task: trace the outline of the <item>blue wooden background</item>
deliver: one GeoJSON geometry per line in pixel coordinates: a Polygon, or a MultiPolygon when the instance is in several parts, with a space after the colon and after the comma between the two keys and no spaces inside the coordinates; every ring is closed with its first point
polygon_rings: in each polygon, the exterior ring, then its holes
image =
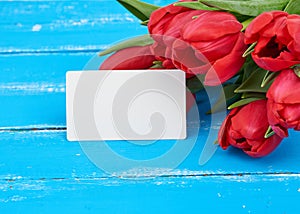
{"type": "MultiPolygon", "coordinates": [[[[117,41],[147,32],[146,28],[141,26],[137,20],[113,0],[83,1],[68,1],[24,0],[14,1],[2,0],[0,4],[0,213],[49,213],[58,212],[87,213],[91,212],[104,213],[177,213],[188,212],[207,213],[207,211],[241,213],[297,213],[300,196],[300,158],[299,133],[290,132],[291,138],[285,139],[276,152],[267,157],[253,160],[234,148],[223,152],[220,148],[205,166],[198,165],[198,159],[203,147],[201,137],[187,159],[176,169],[154,178],[150,178],[148,173],[131,171],[126,174],[132,179],[125,179],[104,173],[89,161],[82,151],[78,143],[66,141],[65,104],[65,74],[67,70],[81,70],[92,56],[117,41]]],[[[129,157],[137,155],[141,152],[139,146],[120,144],[115,147],[129,157]]],[[[148,2],[164,6],[171,0],[148,0],[148,2]]],[[[163,152],[169,146],[165,144],[149,152],[163,152]]],[[[202,135],[205,134],[207,124],[203,123],[202,135]]]]}

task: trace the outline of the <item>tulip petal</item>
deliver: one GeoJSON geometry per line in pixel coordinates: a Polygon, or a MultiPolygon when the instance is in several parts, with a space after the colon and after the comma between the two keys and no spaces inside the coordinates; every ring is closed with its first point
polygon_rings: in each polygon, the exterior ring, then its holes
{"type": "MultiPolygon", "coordinates": [[[[254,53],[252,53],[252,57],[258,66],[266,70],[273,71],[275,72],[278,71],[289,68],[290,67],[300,63],[300,60],[292,60],[276,58],[266,57],[261,57],[254,53]]],[[[286,58],[288,58],[287,56],[286,58]]],[[[288,56],[288,53],[287,54],[288,56]]]]}
{"type": "Polygon", "coordinates": [[[293,104],[285,106],[284,112],[283,110],[282,113],[282,117],[285,118],[285,121],[289,128],[296,128],[298,124],[300,121],[300,104],[293,104]]]}
{"type": "Polygon", "coordinates": [[[207,72],[206,68],[210,65],[208,61],[204,58],[203,57],[204,62],[195,56],[195,52],[193,48],[189,44],[184,41],[178,39],[173,43],[172,50],[172,58],[173,62],[176,67],[185,71],[188,73],[193,74],[202,74],[207,72]],[[197,72],[192,69],[196,68],[197,72]],[[203,65],[204,67],[206,69],[203,69],[203,65]]]}
{"type": "Polygon", "coordinates": [[[257,54],[262,52],[262,51],[267,45],[271,40],[273,38],[265,37],[260,37],[260,39],[259,39],[257,44],[256,45],[254,49],[254,52],[253,53],[257,54]]]}
{"type": "Polygon", "coordinates": [[[187,68],[187,72],[194,75],[203,74],[205,74],[211,67],[211,65],[209,64],[204,64],[204,65],[191,68],[187,68]]]}
{"type": "Polygon", "coordinates": [[[268,13],[262,13],[262,14],[256,17],[248,26],[245,31],[245,42],[246,44],[250,44],[256,42],[259,38],[259,32],[269,24],[273,19],[273,18],[272,14],[268,13]]]}
{"type": "Polygon", "coordinates": [[[172,62],[171,60],[167,59],[165,59],[162,64],[164,68],[169,69],[175,69],[176,68],[172,62]]]}
{"type": "Polygon", "coordinates": [[[209,11],[200,15],[195,19],[189,23],[184,26],[182,30],[182,39],[192,42],[213,40],[224,36],[230,34],[238,33],[242,29],[242,25],[238,22],[234,16],[228,13],[224,12],[209,11]]]}
{"type": "Polygon", "coordinates": [[[196,42],[192,42],[191,44],[196,50],[196,52],[201,52],[199,53],[203,55],[210,61],[214,61],[223,57],[230,53],[234,47],[237,40],[239,36],[239,34],[233,35],[235,34],[227,36],[226,36],[216,39],[217,40],[207,41],[203,42],[203,41],[196,42]]]}
{"type": "Polygon", "coordinates": [[[227,132],[228,134],[228,127],[229,127],[231,123],[230,121],[233,116],[238,113],[236,112],[240,109],[236,108],[229,113],[223,122],[219,130],[218,136],[218,140],[219,144],[220,145],[222,149],[227,149],[230,145],[230,144],[227,139],[228,139],[227,132]]]}
{"type": "Polygon", "coordinates": [[[271,136],[270,138],[266,139],[264,143],[262,143],[259,147],[254,150],[251,149],[250,151],[244,150],[245,153],[252,157],[254,157],[256,158],[265,156],[269,154],[275,150],[281,142],[282,140],[282,138],[275,134],[276,135],[271,136]]]}
{"type": "Polygon", "coordinates": [[[284,108],[281,104],[277,104],[272,101],[274,100],[268,99],[267,104],[267,111],[268,121],[273,131],[278,135],[283,138],[286,137],[288,137],[288,132],[286,128],[281,125],[282,124],[286,123],[285,122],[281,117],[279,113],[284,108]]]}
{"type": "Polygon", "coordinates": [[[271,23],[275,19],[282,16],[286,16],[289,15],[285,12],[279,11],[274,11],[270,12],[265,12],[255,18],[249,25],[246,29],[245,34],[245,42],[246,44],[250,44],[256,42],[259,38],[260,37],[259,33],[271,23]]]}
{"type": "Polygon", "coordinates": [[[300,91],[300,78],[296,75],[292,69],[282,70],[281,72],[277,77],[271,86],[267,93],[267,98],[272,100],[277,103],[287,104],[291,104],[300,103],[300,95],[299,97],[300,91]]]}
{"type": "Polygon", "coordinates": [[[150,68],[153,64],[153,61],[155,61],[155,56],[152,55],[150,48],[150,46],[136,46],[134,47],[126,48],[116,52],[106,59],[102,64],[99,69],[102,70],[123,70],[142,69],[146,69],[150,68]]]}
{"type": "Polygon", "coordinates": [[[267,110],[266,106],[267,102],[266,100],[258,100],[241,107],[235,108],[228,115],[223,123],[219,132],[218,139],[220,144],[223,149],[225,149],[230,145],[241,149],[247,154],[253,157],[261,157],[267,155],[273,151],[281,142],[282,138],[276,134],[266,139],[264,136],[267,129],[269,125],[267,119],[267,110]]]}
{"type": "Polygon", "coordinates": [[[191,10],[193,11],[189,11],[183,12],[177,15],[169,22],[167,27],[163,30],[165,30],[164,36],[169,37],[179,38],[180,36],[180,32],[184,25],[192,21],[193,21],[193,17],[199,15],[205,11],[197,10],[191,10]]]}
{"type": "Polygon", "coordinates": [[[172,4],[169,5],[156,10],[151,14],[148,25],[147,24],[148,28],[150,34],[158,34],[162,35],[172,19],[178,14],[182,12],[192,10],[186,7],[175,6],[172,4]]]}
{"type": "Polygon", "coordinates": [[[220,59],[219,59],[214,63],[212,68],[206,73],[204,84],[206,85],[213,86],[218,85],[221,83],[223,83],[234,76],[240,69],[243,65],[246,59],[242,57],[242,55],[246,49],[246,47],[243,41],[244,40],[244,36],[241,32],[239,36],[239,37],[235,45],[235,46],[230,54],[220,59]]]}
{"type": "Polygon", "coordinates": [[[289,15],[287,21],[287,28],[290,34],[294,41],[293,49],[299,53],[300,53],[300,20],[300,16],[298,15],[289,15]]]}
{"type": "Polygon", "coordinates": [[[265,100],[260,100],[248,104],[240,109],[238,116],[237,114],[232,120],[232,125],[233,129],[237,130],[246,138],[252,140],[250,139],[255,139],[259,138],[264,135],[267,130],[268,126],[269,126],[267,118],[267,111],[266,107],[267,101],[265,100]],[[248,117],[247,119],[244,117],[248,117]]]}
{"type": "Polygon", "coordinates": [[[245,34],[245,42],[248,44],[258,41],[252,54],[253,59],[261,68],[272,71],[281,71],[279,70],[290,68],[290,67],[300,63],[300,15],[288,15],[288,13],[280,11],[273,11],[269,12],[266,12],[260,15],[253,20],[247,28],[245,34]]]}
{"type": "Polygon", "coordinates": [[[277,34],[277,33],[282,31],[282,29],[286,26],[286,22],[287,18],[286,16],[282,16],[275,19],[277,20],[272,22],[259,34],[263,37],[268,37],[270,38],[277,34]]]}
{"type": "Polygon", "coordinates": [[[281,43],[286,45],[287,46],[291,43],[293,39],[292,38],[289,34],[287,26],[284,26],[281,30],[277,30],[276,33],[276,37],[277,35],[276,39],[278,43],[281,43]]]}

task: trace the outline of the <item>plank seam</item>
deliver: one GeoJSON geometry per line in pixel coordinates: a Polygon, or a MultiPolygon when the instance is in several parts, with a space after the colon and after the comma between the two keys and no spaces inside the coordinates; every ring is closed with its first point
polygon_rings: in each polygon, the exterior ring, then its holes
{"type": "Polygon", "coordinates": [[[0,133],[3,132],[34,132],[47,131],[51,132],[56,131],[66,131],[66,127],[30,127],[26,128],[28,127],[22,128],[11,128],[13,127],[3,128],[4,127],[0,128],[0,133]]]}
{"type": "Polygon", "coordinates": [[[83,54],[90,53],[97,53],[102,51],[105,49],[89,49],[79,50],[73,49],[75,50],[27,50],[21,51],[23,50],[17,51],[0,51],[0,57],[1,55],[3,56],[14,55],[12,56],[19,55],[35,55],[40,54],[38,55],[53,54],[78,54],[85,53],[83,54]]]}
{"type": "Polygon", "coordinates": [[[132,180],[140,179],[163,178],[190,178],[211,177],[235,177],[252,176],[256,177],[258,176],[279,177],[300,177],[300,172],[251,172],[247,173],[205,173],[201,174],[199,173],[187,175],[176,175],[168,174],[170,175],[150,176],[114,176],[92,177],[78,177],[66,178],[62,177],[44,178],[36,178],[38,179],[30,178],[23,178],[25,177],[17,178],[4,178],[0,179],[0,181],[10,182],[14,182],[19,180],[34,181],[51,181],[72,180],[95,180],[112,179],[116,178],[125,180],[128,179],[134,179],[132,180]]]}

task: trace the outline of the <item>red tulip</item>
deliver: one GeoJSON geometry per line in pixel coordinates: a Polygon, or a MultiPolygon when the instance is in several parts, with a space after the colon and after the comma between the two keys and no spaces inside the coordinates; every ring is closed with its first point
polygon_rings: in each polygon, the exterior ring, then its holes
{"type": "Polygon", "coordinates": [[[300,78],[296,75],[292,69],[284,70],[280,73],[272,84],[267,93],[268,102],[267,106],[268,110],[268,119],[271,126],[274,131],[275,132],[282,137],[287,137],[288,135],[287,129],[292,128],[296,130],[300,130],[300,78]]]}
{"type": "MultiPolygon", "coordinates": [[[[172,57],[172,51],[171,47],[174,40],[180,36],[180,29],[185,22],[192,19],[195,15],[199,14],[199,12],[185,7],[175,6],[173,4],[163,7],[153,12],[149,20],[148,27],[149,32],[153,39],[156,41],[152,47],[152,54],[156,55],[156,59],[163,62],[163,66],[166,68],[176,68],[173,62],[172,57]]],[[[187,75],[188,78],[194,75],[187,75]]]]}
{"type": "Polygon", "coordinates": [[[220,145],[223,149],[227,149],[230,145],[241,149],[250,156],[255,157],[260,157],[265,156],[272,152],[280,143],[282,140],[282,138],[276,134],[268,138],[264,137],[265,133],[268,129],[269,125],[267,118],[267,110],[266,106],[267,102],[266,100],[259,100],[250,103],[244,106],[235,108],[231,111],[223,123],[220,129],[218,139],[220,145]]]}
{"type": "Polygon", "coordinates": [[[169,5],[158,10],[152,13],[148,27],[151,35],[156,42],[156,47],[161,47],[165,51],[158,51],[155,53],[166,54],[161,56],[172,60],[173,64],[178,68],[185,71],[188,75],[201,74],[206,74],[205,85],[217,85],[226,81],[235,75],[241,68],[245,60],[242,55],[246,49],[244,42],[244,34],[241,32],[242,26],[233,15],[225,12],[208,11],[200,10],[193,10],[175,6],[169,5]]]}
{"type": "MultiPolygon", "coordinates": [[[[174,62],[172,59],[172,50],[170,47],[166,46],[161,43],[157,43],[157,42],[151,46],[151,50],[154,55],[155,55],[156,59],[157,60],[162,62],[162,66],[166,69],[176,69],[176,65],[175,67],[174,62]]],[[[186,73],[186,78],[190,78],[194,76],[194,74],[192,74],[186,73]]]]}
{"type": "Polygon", "coordinates": [[[176,68],[173,63],[171,59],[170,58],[171,55],[170,48],[167,47],[158,43],[154,43],[151,47],[151,50],[154,55],[155,55],[157,60],[162,62],[162,66],[167,69],[174,69],[176,68]]]}
{"type": "Polygon", "coordinates": [[[99,69],[102,70],[123,70],[142,69],[148,69],[153,66],[153,62],[157,60],[156,59],[155,57],[152,53],[150,49],[150,45],[146,46],[138,46],[126,48],[118,51],[113,54],[105,60],[102,64],[99,69]]]}
{"type": "Polygon", "coordinates": [[[242,26],[233,15],[225,12],[206,11],[184,25],[181,31],[181,37],[182,41],[177,40],[173,45],[173,56],[176,62],[177,61],[181,63],[176,65],[188,73],[197,74],[206,74],[204,83],[211,86],[220,84],[232,78],[241,68],[245,61],[242,55],[246,49],[246,45],[244,43],[244,34],[241,32],[242,26]]]}
{"type": "Polygon", "coordinates": [[[300,15],[289,15],[288,13],[281,11],[272,11],[263,13],[255,18],[246,29],[245,34],[245,43],[250,44],[256,42],[257,43],[252,54],[253,59],[261,68],[272,71],[279,71],[300,63],[300,15]]]}
{"type": "Polygon", "coordinates": [[[186,7],[175,6],[172,4],[169,5],[164,7],[162,7],[158,9],[153,12],[152,13],[149,20],[148,27],[149,33],[152,35],[164,35],[167,30],[170,27],[168,27],[173,18],[177,16],[177,15],[187,11],[193,11],[193,10],[186,7]]]}

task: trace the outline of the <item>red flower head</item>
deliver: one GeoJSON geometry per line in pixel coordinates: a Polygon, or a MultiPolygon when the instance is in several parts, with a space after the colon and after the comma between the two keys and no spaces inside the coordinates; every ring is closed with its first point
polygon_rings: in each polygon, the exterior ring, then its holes
{"type": "Polygon", "coordinates": [[[247,28],[245,34],[245,43],[249,44],[257,42],[254,50],[252,53],[252,58],[261,68],[272,71],[279,71],[300,63],[300,15],[289,15],[288,13],[281,11],[272,11],[263,13],[255,18],[250,24],[247,28]]]}
{"type": "Polygon", "coordinates": [[[273,83],[267,93],[268,102],[267,106],[268,110],[268,119],[270,124],[272,128],[276,133],[282,137],[287,137],[288,135],[287,128],[293,128],[296,130],[300,130],[300,78],[296,75],[292,69],[288,69],[282,71],[273,83]]]}
{"type": "Polygon", "coordinates": [[[263,137],[269,126],[267,118],[267,110],[266,106],[267,102],[266,100],[258,100],[241,107],[235,108],[231,111],[223,123],[219,132],[218,140],[220,145],[223,149],[227,149],[230,145],[241,149],[250,156],[255,157],[260,157],[265,156],[272,152],[280,143],[282,140],[282,138],[275,134],[268,138],[263,137]]]}
{"type": "Polygon", "coordinates": [[[204,83],[207,85],[217,85],[228,80],[238,72],[242,66],[245,60],[242,55],[246,49],[246,45],[244,43],[244,34],[241,32],[242,26],[233,15],[225,12],[206,11],[201,13],[195,18],[186,23],[181,30],[180,35],[181,40],[177,40],[173,45],[173,56],[178,67],[188,73],[197,74],[206,74],[204,83]]]}
{"type": "Polygon", "coordinates": [[[148,27],[150,33],[156,42],[154,50],[154,53],[165,54],[163,57],[171,59],[176,67],[185,71],[188,75],[201,74],[206,74],[205,85],[217,85],[226,81],[235,75],[243,65],[244,61],[242,55],[246,49],[244,42],[244,34],[241,32],[242,26],[233,15],[225,12],[208,11],[200,10],[193,10],[177,6],[169,5],[158,10],[152,13],[148,27]],[[159,46],[163,50],[157,50],[159,46]]]}
{"type": "Polygon", "coordinates": [[[113,54],[105,60],[102,64],[99,69],[102,70],[122,70],[143,69],[148,69],[153,66],[153,62],[157,59],[155,57],[150,50],[150,46],[146,46],[138,46],[126,48],[118,51],[113,54]]]}
{"type": "MultiPolygon", "coordinates": [[[[148,27],[149,32],[152,37],[156,42],[154,44],[151,48],[152,52],[156,57],[157,60],[162,61],[162,65],[166,68],[172,69],[177,67],[173,64],[171,48],[174,40],[180,36],[179,33],[182,26],[187,20],[191,20],[193,16],[200,13],[196,11],[185,7],[175,6],[172,4],[161,8],[153,12],[149,20],[148,27]]],[[[187,75],[188,78],[194,75],[187,75]]]]}
{"type": "Polygon", "coordinates": [[[164,7],[162,7],[156,10],[151,14],[148,25],[148,29],[150,34],[153,35],[164,35],[168,29],[172,20],[178,15],[184,12],[188,11],[192,11],[194,10],[185,7],[175,6],[172,4],[169,5],[164,7]]]}

